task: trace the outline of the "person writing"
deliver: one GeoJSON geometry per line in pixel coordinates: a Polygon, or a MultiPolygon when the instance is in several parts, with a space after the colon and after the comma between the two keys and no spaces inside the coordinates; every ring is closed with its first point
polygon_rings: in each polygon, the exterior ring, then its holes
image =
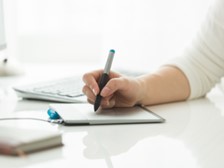
{"type": "Polygon", "coordinates": [[[83,80],[85,84],[83,87],[83,92],[87,97],[88,102],[93,104],[95,103],[96,95],[100,94],[102,98],[100,106],[103,108],[122,107],[130,107],[136,105],[151,105],[172,102],[181,101],[198,98],[207,94],[224,75],[224,0],[216,0],[210,8],[206,19],[196,36],[192,41],[191,45],[186,49],[182,56],[176,58],[170,61],[155,72],[134,78],[127,77],[115,72],[110,72],[109,79],[110,79],[100,92],[98,82],[104,70],[97,70],[83,74],[83,80]]]}

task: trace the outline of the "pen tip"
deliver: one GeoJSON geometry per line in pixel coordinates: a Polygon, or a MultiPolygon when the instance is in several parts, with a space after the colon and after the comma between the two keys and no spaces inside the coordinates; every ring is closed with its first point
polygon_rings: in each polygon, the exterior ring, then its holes
{"type": "Polygon", "coordinates": [[[94,111],[96,112],[98,109],[100,105],[99,102],[96,102],[94,105],[94,111]]]}
{"type": "Polygon", "coordinates": [[[96,112],[98,109],[98,107],[94,106],[94,111],[96,112]]]}
{"type": "Polygon", "coordinates": [[[115,51],[116,50],[112,49],[109,51],[115,53],[115,51]]]}

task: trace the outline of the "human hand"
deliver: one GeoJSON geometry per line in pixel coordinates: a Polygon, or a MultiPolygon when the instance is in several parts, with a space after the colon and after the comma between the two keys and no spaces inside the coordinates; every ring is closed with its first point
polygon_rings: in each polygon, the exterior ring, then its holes
{"type": "MultiPolygon", "coordinates": [[[[139,102],[143,96],[143,90],[142,92],[141,82],[136,78],[130,78],[114,72],[110,72],[109,77],[110,79],[101,92],[102,99],[101,102],[101,106],[102,108],[123,107],[130,107],[135,105],[139,103],[139,102]]],[[[97,70],[84,74],[83,76],[83,80],[85,84],[82,91],[87,97],[88,102],[92,104],[94,104],[96,97],[96,96],[100,91],[98,84],[98,82],[103,72],[103,70],[97,70]]]]}

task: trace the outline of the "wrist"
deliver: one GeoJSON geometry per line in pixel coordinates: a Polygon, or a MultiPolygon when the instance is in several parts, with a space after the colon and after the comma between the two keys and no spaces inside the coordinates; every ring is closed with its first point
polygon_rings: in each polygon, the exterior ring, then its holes
{"type": "Polygon", "coordinates": [[[137,78],[138,84],[139,89],[138,90],[137,103],[135,104],[142,105],[147,105],[149,100],[148,97],[149,99],[149,94],[148,96],[149,91],[148,88],[149,90],[148,86],[147,81],[146,77],[147,79],[146,75],[142,76],[141,76],[137,78]]]}

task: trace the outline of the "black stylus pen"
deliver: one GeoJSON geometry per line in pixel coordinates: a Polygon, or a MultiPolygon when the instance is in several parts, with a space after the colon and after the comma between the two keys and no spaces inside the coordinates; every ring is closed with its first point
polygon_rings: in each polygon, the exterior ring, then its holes
{"type": "Polygon", "coordinates": [[[97,110],[99,107],[101,102],[102,96],[100,95],[101,93],[101,91],[106,84],[109,80],[109,75],[113,59],[115,52],[115,50],[111,49],[109,53],[105,67],[102,75],[99,82],[99,87],[100,91],[98,95],[97,94],[96,99],[94,105],[94,111],[98,111],[97,110]]]}

